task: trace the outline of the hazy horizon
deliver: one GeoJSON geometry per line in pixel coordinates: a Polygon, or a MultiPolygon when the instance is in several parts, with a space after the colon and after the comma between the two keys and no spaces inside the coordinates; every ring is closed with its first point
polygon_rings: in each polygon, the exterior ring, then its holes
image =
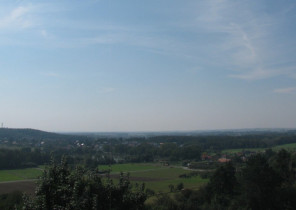
{"type": "Polygon", "coordinates": [[[80,1],[41,1],[33,0],[23,1],[3,0],[0,7],[0,108],[0,121],[5,127],[20,128],[28,127],[41,130],[59,132],[153,132],[264,128],[296,128],[296,122],[296,39],[296,2],[268,0],[250,1],[211,0],[207,1],[137,1],[133,0],[121,1],[90,0],[80,1]]]}
{"type": "Polygon", "coordinates": [[[58,133],[63,134],[72,134],[79,133],[83,134],[84,133],[95,133],[99,134],[110,133],[136,133],[134,134],[140,133],[138,134],[147,133],[189,133],[198,133],[219,132],[239,132],[250,131],[254,132],[259,131],[259,132],[264,131],[285,131],[291,131],[296,130],[296,126],[294,129],[293,127],[289,128],[279,128],[281,127],[273,128],[240,128],[218,129],[214,129],[194,130],[140,130],[136,131],[130,130],[119,131],[121,130],[115,131],[106,131],[102,130],[92,131],[85,131],[81,130],[79,131],[75,130],[73,131],[69,130],[67,131],[43,130],[30,127],[7,127],[3,126],[5,127],[0,127],[1,130],[1,128],[8,129],[27,129],[38,130],[46,132],[58,133]]]}

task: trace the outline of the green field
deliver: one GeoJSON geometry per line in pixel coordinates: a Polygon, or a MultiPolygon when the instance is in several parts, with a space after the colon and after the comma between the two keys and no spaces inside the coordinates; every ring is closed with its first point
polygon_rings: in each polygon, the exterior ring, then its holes
{"type": "MultiPolygon", "coordinates": [[[[168,186],[172,184],[176,187],[179,183],[183,183],[185,188],[197,189],[203,184],[209,181],[206,179],[202,179],[201,177],[197,176],[190,178],[179,178],[179,175],[191,172],[180,167],[176,167],[164,166],[153,164],[116,164],[111,166],[111,175],[117,175],[121,172],[128,173],[130,174],[130,180],[134,183],[145,183],[146,188],[150,188],[156,192],[169,192],[169,188],[168,186]]],[[[109,165],[104,167],[98,167],[102,170],[109,169],[109,165]]]]}
{"type": "Polygon", "coordinates": [[[35,179],[42,174],[42,170],[39,168],[26,168],[28,169],[24,169],[6,170],[0,170],[0,182],[14,181],[21,180],[35,179]]]}
{"type": "Polygon", "coordinates": [[[292,150],[296,150],[296,143],[292,143],[290,144],[286,144],[273,147],[272,149],[277,151],[278,150],[283,149],[290,150],[288,151],[292,150]]]}
{"type": "Polygon", "coordinates": [[[141,171],[157,169],[159,168],[159,166],[151,164],[117,164],[109,166],[105,165],[99,166],[99,170],[109,170],[109,168],[114,175],[114,173],[127,172],[141,171]]]}
{"type": "MultiPolygon", "coordinates": [[[[151,189],[157,192],[168,192],[170,183],[176,187],[179,183],[183,183],[185,188],[195,189],[209,181],[206,179],[202,179],[201,177],[197,176],[190,178],[179,178],[179,175],[191,172],[180,167],[161,166],[160,164],[142,164],[116,164],[111,166],[111,178],[117,179],[120,172],[129,173],[130,175],[130,179],[132,183],[145,183],[146,187],[151,189]]],[[[0,170],[0,182],[15,181],[21,180],[36,179],[42,174],[42,168],[27,168],[29,169],[5,170],[0,170]]],[[[104,170],[110,169],[110,166],[100,166],[99,169],[104,170]]]]}
{"type": "MultiPolygon", "coordinates": [[[[247,151],[262,152],[264,151],[269,148],[240,148],[238,149],[232,149],[222,150],[222,153],[225,154],[232,154],[244,151],[247,151]]],[[[285,149],[290,151],[292,150],[296,150],[296,143],[290,143],[292,144],[287,144],[275,146],[271,148],[272,150],[277,151],[281,149],[285,149]]]]}

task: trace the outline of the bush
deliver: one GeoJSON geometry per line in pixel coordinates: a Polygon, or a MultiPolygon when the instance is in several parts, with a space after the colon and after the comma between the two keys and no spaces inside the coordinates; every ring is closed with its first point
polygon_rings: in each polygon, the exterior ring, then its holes
{"type": "Polygon", "coordinates": [[[16,191],[8,194],[4,194],[0,195],[0,209],[3,210],[11,210],[20,208],[23,202],[22,196],[22,192],[18,191],[16,191]]]}
{"type": "Polygon", "coordinates": [[[128,176],[121,175],[118,184],[114,184],[112,180],[108,176],[103,180],[97,171],[93,171],[78,167],[74,170],[70,169],[67,164],[63,159],[60,165],[54,162],[44,171],[39,181],[35,197],[31,198],[26,197],[25,202],[24,209],[28,210],[37,209],[43,210],[52,209],[133,209],[144,209],[144,202],[148,196],[144,192],[144,184],[133,189],[128,176]]]}

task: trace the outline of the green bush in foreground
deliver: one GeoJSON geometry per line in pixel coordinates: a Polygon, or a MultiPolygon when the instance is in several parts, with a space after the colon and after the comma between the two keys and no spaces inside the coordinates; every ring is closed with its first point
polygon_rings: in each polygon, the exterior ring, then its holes
{"type": "Polygon", "coordinates": [[[23,193],[19,191],[16,191],[14,192],[0,195],[0,209],[3,210],[12,210],[20,208],[22,205],[22,201],[23,203],[22,197],[23,193]]]}
{"type": "Polygon", "coordinates": [[[36,196],[33,198],[26,197],[24,203],[24,210],[33,210],[72,209],[118,209],[143,209],[146,196],[143,185],[133,190],[128,177],[121,174],[118,184],[114,184],[112,180],[109,178],[102,180],[101,176],[95,171],[86,171],[85,169],[77,167],[75,170],[71,170],[63,159],[60,164],[52,163],[48,169],[46,169],[40,179],[38,187],[36,192],[36,196]]]}
{"type": "Polygon", "coordinates": [[[242,167],[236,168],[231,162],[223,165],[214,172],[207,184],[201,187],[196,191],[188,189],[183,189],[177,193],[173,194],[161,194],[156,198],[154,203],[147,205],[151,210],[227,210],[279,210],[277,209],[287,210],[296,209],[296,162],[295,155],[281,149],[279,152],[272,155],[266,154],[258,154],[251,156],[248,160],[242,167]]]}

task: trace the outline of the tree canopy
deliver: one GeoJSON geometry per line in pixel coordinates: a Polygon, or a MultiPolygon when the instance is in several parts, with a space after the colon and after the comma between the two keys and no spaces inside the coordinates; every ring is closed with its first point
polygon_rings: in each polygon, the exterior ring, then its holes
{"type": "Polygon", "coordinates": [[[132,186],[127,175],[125,176],[121,174],[118,184],[115,184],[109,176],[103,177],[96,171],[85,170],[83,167],[76,167],[75,169],[71,169],[63,158],[60,165],[53,161],[49,167],[43,172],[39,182],[35,197],[26,197],[24,204],[24,209],[29,210],[36,209],[34,210],[71,209],[75,210],[78,209],[98,209],[102,210],[107,209],[143,209],[144,203],[146,199],[146,195],[144,192],[144,185],[137,185],[134,189],[132,186]]]}

